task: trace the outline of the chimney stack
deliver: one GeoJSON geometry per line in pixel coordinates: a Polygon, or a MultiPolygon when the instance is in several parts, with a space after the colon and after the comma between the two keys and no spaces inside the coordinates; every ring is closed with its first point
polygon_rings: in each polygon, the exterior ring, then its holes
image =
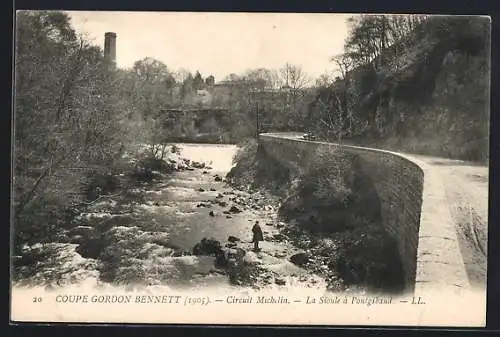
{"type": "Polygon", "coordinates": [[[112,32],[106,32],[105,35],[104,52],[104,56],[107,61],[108,61],[111,68],[114,69],[116,68],[116,33],[112,32]]]}

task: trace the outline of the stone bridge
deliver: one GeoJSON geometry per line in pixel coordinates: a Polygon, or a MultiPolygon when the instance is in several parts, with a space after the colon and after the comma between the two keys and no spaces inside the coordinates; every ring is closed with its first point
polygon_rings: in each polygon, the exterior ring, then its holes
{"type": "MultiPolygon", "coordinates": [[[[398,241],[398,249],[404,265],[406,289],[410,292],[418,292],[429,289],[434,291],[442,289],[446,290],[469,289],[470,284],[460,245],[455,222],[450,211],[442,177],[428,162],[418,157],[376,149],[342,145],[344,151],[357,155],[361,161],[362,170],[371,177],[381,201],[382,222],[387,232],[398,241]]],[[[337,147],[341,145],[323,142],[304,140],[297,134],[266,133],[260,135],[260,142],[267,152],[300,173],[319,147],[337,147]]]]}

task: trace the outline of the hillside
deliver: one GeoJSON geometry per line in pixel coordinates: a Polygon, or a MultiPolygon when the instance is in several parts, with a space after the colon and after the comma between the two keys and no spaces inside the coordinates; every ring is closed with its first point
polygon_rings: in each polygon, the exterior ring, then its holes
{"type": "MultiPolygon", "coordinates": [[[[449,18],[441,17],[426,22],[411,37],[388,48],[380,57],[384,62],[377,59],[370,64],[357,68],[350,73],[353,94],[356,98],[353,109],[359,118],[368,124],[360,133],[344,139],[357,144],[460,159],[479,161],[487,161],[488,157],[490,58],[490,22],[488,18],[449,18]]],[[[319,92],[318,97],[330,95],[327,91],[319,92]]]]}

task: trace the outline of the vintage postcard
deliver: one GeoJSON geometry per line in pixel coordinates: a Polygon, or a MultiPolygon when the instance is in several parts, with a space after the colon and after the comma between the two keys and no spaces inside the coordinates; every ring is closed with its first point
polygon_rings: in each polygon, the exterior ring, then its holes
{"type": "Polygon", "coordinates": [[[324,325],[484,327],[486,304],[490,88],[490,17],[389,14],[358,14],[56,11],[17,11],[15,23],[15,100],[13,108],[13,158],[11,240],[11,322],[324,325]]]}

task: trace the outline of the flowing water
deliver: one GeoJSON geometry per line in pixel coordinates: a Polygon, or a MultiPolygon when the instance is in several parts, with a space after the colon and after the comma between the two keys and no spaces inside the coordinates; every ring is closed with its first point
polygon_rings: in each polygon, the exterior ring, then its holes
{"type": "Polygon", "coordinates": [[[214,176],[224,177],[230,169],[237,147],[233,145],[191,144],[177,144],[183,158],[208,164],[211,169],[182,170],[166,176],[156,183],[140,185],[130,191],[137,198],[111,198],[93,205],[88,212],[77,216],[78,228],[92,230],[101,223],[108,223],[110,229],[106,231],[106,243],[101,252],[95,256],[87,256],[77,249],[81,243],[54,242],[33,248],[42,251],[53,251],[53,257],[37,265],[37,273],[25,281],[34,284],[56,282],[61,284],[81,282],[85,279],[94,279],[96,283],[156,286],[165,285],[182,288],[186,287],[229,286],[228,275],[214,271],[214,257],[191,255],[193,247],[204,238],[214,238],[224,245],[230,235],[241,239],[237,246],[247,251],[246,259],[253,260],[280,279],[280,285],[295,285],[325,288],[322,279],[289,262],[288,257],[298,250],[288,242],[269,239],[261,243],[262,253],[251,252],[251,228],[256,220],[262,224],[265,237],[269,238],[278,233],[276,210],[263,195],[235,190],[222,181],[217,181],[214,176]],[[241,209],[241,213],[224,214],[233,205],[241,209]],[[173,250],[187,252],[179,255],[172,254],[173,250]]]}

